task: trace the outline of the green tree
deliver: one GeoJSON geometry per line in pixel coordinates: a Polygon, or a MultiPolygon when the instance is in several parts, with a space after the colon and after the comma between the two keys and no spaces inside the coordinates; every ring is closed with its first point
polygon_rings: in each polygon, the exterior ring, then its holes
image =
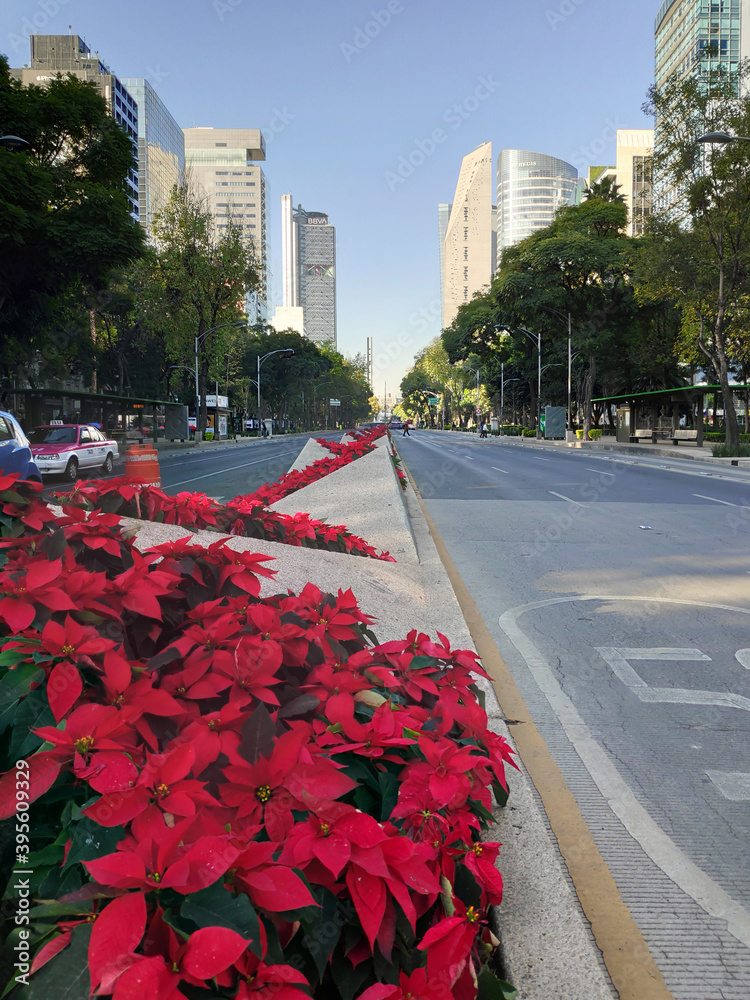
{"type": "Polygon", "coordinates": [[[126,192],[127,172],[135,166],[132,140],[109,114],[105,102],[92,84],[59,76],[46,87],[24,87],[10,76],[7,60],[0,55],[0,120],[4,132],[25,138],[29,145],[15,151],[0,147],[0,370],[7,376],[21,377],[57,356],[75,355],[83,321],[73,315],[76,304],[105,287],[109,272],[140,256],[144,240],[141,228],[132,218],[126,192]]]}
{"type": "Polygon", "coordinates": [[[742,143],[704,146],[695,142],[700,133],[723,132],[746,136],[750,127],[750,99],[737,95],[743,92],[748,69],[744,66],[737,77],[713,70],[689,77],[672,76],[661,89],[651,88],[646,108],[656,119],[658,139],[654,159],[656,186],[663,192],[661,209],[652,219],[649,242],[640,257],[637,277],[644,296],[668,295],[684,304],[697,318],[697,344],[721,384],[725,418],[726,445],[735,450],[739,444],[739,426],[730,379],[733,360],[739,343],[734,329],[741,328],[750,279],[750,175],[747,146],[742,143]]]}
{"type": "Polygon", "coordinates": [[[214,374],[217,381],[224,368],[216,363],[219,358],[225,359],[234,342],[227,331],[241,322],[245,314],[245,295],[259,285],[259,270],[253,249],[244,242],[237,227],[230,225],[226,235],[216,235],[212,217],[198,194],[186,183],[175,186],[166,207],[155,217],[152,227],[155,250],[155,279],[160,283],[175,334],[175,353],[187,363],[194,364],[195,337],[198,343],[198,378],[201,403],[197,421],[198,430],[204,431],[206,424],[206,389],[212,364],[216,366],[214,374]]]}

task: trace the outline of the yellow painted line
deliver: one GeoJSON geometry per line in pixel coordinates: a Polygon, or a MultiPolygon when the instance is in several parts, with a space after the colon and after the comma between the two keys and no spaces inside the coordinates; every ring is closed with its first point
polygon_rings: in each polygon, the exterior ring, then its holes
{"type": "Polygon", "coordinates": [[[469,592],[453,562],[407,466],[401,463],[410,481],[482,662],[491,678],[504,718],[514,720],[513,735],[519,755],[538,792],[581,904],[620,1000],[674,1000],[642,935],[620,894],[615,881],[601,855],[559,768],[541,737],[506,665],[469,592]]]}

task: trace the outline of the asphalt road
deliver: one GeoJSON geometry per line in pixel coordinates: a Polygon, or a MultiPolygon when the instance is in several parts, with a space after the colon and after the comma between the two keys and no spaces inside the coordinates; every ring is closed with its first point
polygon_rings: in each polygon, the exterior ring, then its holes
{"type": "Polygon", "coordinates": [[[663,460],[507,443],[420,430],[396,442],[451,555],[496,642],[611,871],[673,995],[680,1000],[746,1000],[750,993],[750,473],[683,460],[663,460]]]}
{"type": "MultiPolygon", "coordinates": [[[[273,482],[286,472],[308,440],[317,437],[340,441],[341,431],[331,432],[318,432],[304,435],[284,436],[233,446],[220,446],[164,452],[159,454],[162,489],[172,496],[184,491],[201,493],[219,500],[228,500],[238,495],[251,492],[267,482],[273,482]]],[[[61,492],[72,487],[61,477],[45,477],[44,483],[46,499],[53,491],[61,492]]],[[[125,460],[122,454],[114,468],[114,476],[125,475],[125,460]]],[[[93,469],[90,478],[101,478],[101,472],[93,469]]],[[[83,470],[80,481],[88,477],[88,470],[83,470]]]]}

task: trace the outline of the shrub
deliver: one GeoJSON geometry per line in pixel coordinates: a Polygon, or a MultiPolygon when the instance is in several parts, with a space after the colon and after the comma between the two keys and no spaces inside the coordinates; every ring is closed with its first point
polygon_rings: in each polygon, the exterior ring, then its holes
{"type": "MultiPolygon", "coordinates": [[[[602,429],[598,428],[596,429],[592,428],[589,432],[589,438],[592,440],[596,440],[601,438],[603,433],[602,429]]],[[[583,440],[584,436],[584,432],[581,428],[576,431],[576,436],[579,440],[583,440]]]]}
{"type": "Polygon", "coordinates": [[[737,448],[731,448],[724,443],[712,445],[712,453],[714,457],[725,458],[729,458],[750,457],[750,444],[741,442],[737,448]]]}
{"type": "Polygon", "coordinates": [[[535,429],[531,428],[522,428],[521,433],[523,437],[530,437],[535,438],[537,433],[535,429]]]}
{"type": "Polygon", "coordinates": [[[492,793],[504,804],[512,752],[505,740],[489,731],[471,674],[483,673],[475,654],[413,631],[403,640],[378,644],[351,591],[326,596],[309,583],[302,591],[260,599],[260,576],[272,576],[265,556],[231,550],[223,539],[204,549],[183,538],[140,554],[111,514],[53,516],[33,491],[0,478],[0,522],[11,535],[3,542],[0,589],[9,596],[1,604],[4,775],[0,779],[0,818],[30,814],[28,838],[16,852],[28,862],[32,903],[26,941],[34,955],[30,980],[34,995],[47,996],[75,969],[78,995],[202,998],[272,996],[282,999],[384,997],[383,989],[474,999],[480,981],[488,998],[512,995],[484,966],[496,942],[486,926],[486,910],[501,899],[502,881],[494,865],[499,845],[479,841],[479,833],[492,819],[492,793]],[[18,773],[27,797],[17,799],[18,773]]]}
{"type": "MultiPolygon", "coordinates": [[[[708,443],[709,442],[724,443],[726,436],[724,432],[712,432],[704,432],[704,441],[708,443]]],[[[750,443],[750,434],[746,433],[740,433],[740,443],[750,443]]]]}

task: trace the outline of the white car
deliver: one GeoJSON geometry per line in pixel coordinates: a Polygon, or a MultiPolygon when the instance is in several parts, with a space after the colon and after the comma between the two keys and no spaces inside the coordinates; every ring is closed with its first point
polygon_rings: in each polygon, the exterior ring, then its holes
{"type": "Polygon", "coordinates": [[[95,426],[88,424],[65,424],[61,422],[35,427],[29,435],[32,454],[41,473],[48,475],[62,475],[72,483],[76,480],[80,469],[94,468],[106,474],[111,474],[119,454],[117,442],[108,438],[95,426]]]}

